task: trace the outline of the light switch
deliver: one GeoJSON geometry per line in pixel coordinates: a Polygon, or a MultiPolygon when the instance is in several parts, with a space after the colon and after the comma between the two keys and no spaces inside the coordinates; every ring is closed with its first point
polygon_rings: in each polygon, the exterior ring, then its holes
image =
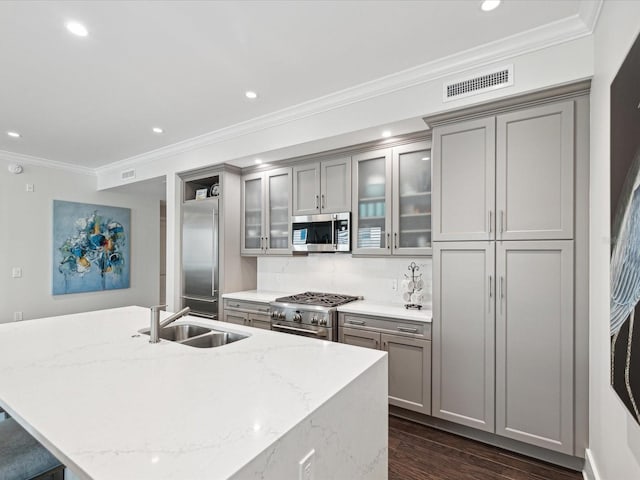
{"type": "Polygon", "coordinates": [[[13,267],[12,270],[12,277],[14,278],[18,278],[22,277],[22,271],[21,267],[13,267]]]}
{"type": "Polygon", "coordinates": [[[31,184],[27,183],[26,186],[26,191],[29,192],[34,192],[34,184],[31,184]]]}

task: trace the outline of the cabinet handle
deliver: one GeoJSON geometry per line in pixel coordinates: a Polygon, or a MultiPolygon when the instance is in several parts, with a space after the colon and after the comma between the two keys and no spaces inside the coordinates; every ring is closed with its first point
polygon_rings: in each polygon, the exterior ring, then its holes
{"type": "Polygon", "coordinates": [[[265,236],[264,238],[265,242],[265,248],[264,246],[265,253],[269,247],[268,242],[268,237],[265,236]]]}
{"type": "Polygon", "coordinates": [[[394,246],[395,244],[394,248],[397,249],[398,249],[398,235],[396,231],[394,234],[394,246]]]}
{"type": "Polygon", "coordinates": [[[492,275],[489,275],[489,298],[491,299],[493,296],[493,286],[492,275]]]}
{"type": "Polygon", "coordinates": [[[387,240],[386,245],[387,243],[387,249],[390,249],[391,247],[390,237],[390,233],[387,233],[387,240]]]}
{"type": "Polygon", "coordinates": [[[321,196],[321,208],[325,209],[325,196],[323,193],[321,196]]]}
{"type": "Polygon", "coordinates": [[[386,350],[387,348],[387,343],[385,340],[383,343],[383,350],[386,350]]]}
{"type": "Polygon", "coordinates": [[[416,333],[418,332],[417,328],[412,328],[399,326],[397,329],[398,331],[408,333],[416,333]]]}
{"type": "Polygon", "coordinates": [[[490,209],[489,214],[489,229],[488,227],[489,234],[491,234],[493,229],[492,228],[492,212],[490,209]]]}
{"type": "Polygon", "coordinates": [[[240,304],[229,304],[229,307],[234,308],[239,308],[240,306],[240,304]]]}
{"type": "Polygon", "coordinates": [[[504,210],[501,210],[500,213],[500,234],[502,235],[504,231],[504,210]]]}
{"type": "Polygon", "coordinates": [[[504,297],[504,278],[502,275],[500,278],[500,298],[503,299],[504,297]]]}
{"type": "Polygon", "coordinates": [[[315,195],[315,208],[318,209],[319,209],[319,206],[318,202],[319,196],[317,195],[315,195]]]}
{"type": "Polygon", "coordinates": [[[258,308],[257,310],[260,312],[262,312],[269,313],[269,309],[262,309],[258,308]]]}
{"type": "Polygon", "coordinates": [[[376,338],[374,341],[375,341],[375,346],[377,347],[379,346],[379,342],[376,338]]]}
{"type": "Polygon", "coordinates": [[[354,325],[365,325],[365,323],[364,321],[354,320],[347,320],[346,323],[354,325]]]}

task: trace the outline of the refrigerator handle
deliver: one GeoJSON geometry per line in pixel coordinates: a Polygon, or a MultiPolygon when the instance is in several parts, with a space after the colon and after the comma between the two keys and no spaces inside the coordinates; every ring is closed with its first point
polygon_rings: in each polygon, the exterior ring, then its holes
{"type": "Polygon", "coordinates": [[[218,239],[219,233],[219,226],[218,203],[216,202],[213,209],[212,218],[213,237],[212,246],[213,250],[212,255],[213,260],[212,279],[212,296],[217,298],[218,289],[219,257],[219,243],[218,239]]]}

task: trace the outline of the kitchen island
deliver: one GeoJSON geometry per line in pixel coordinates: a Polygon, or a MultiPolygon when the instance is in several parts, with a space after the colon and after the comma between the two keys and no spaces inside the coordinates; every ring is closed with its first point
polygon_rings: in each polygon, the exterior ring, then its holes
{"type": "Polygon", "coordinates": [[[298,479],[301,460],[313,450],[314,479],[387,479],[387,358],[384,352],[190,317],[180,320],[250,335],[244,339],[220,347],[201,349],[166,341],[151,345],[137,330],[149,326],[149,310],[141,307],[129,307],[0,325],[0,405],[81,479],[298,479]]]}

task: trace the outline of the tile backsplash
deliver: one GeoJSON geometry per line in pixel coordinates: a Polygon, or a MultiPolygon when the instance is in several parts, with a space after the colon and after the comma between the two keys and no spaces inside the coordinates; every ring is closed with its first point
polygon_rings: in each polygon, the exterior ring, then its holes
{"type": "Polygon", "coordinates": [[[349,254],[311,254],[307,256],[279,257],[257,257],[257,288],[261,290],[270,290],[297,293],[305,291],[319,291],[363,296],[367,300],[385,303],[405,304],[402,298],[401,284],[405,274],[410,275],[409,265],[413,260],[420,268],[419,273],[423,274],[424,286],[424,304],[432,304],[432,257],[378,258],[353,257],[349,254]],[[397,284],[397,290],[393,289],[394,280],[397,284]]]}

